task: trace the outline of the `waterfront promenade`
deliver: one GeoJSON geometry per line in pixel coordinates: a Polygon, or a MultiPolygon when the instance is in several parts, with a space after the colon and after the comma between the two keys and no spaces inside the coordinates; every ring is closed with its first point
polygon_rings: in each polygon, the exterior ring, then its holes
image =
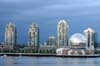
{"type": "Polygon", "coordinates": [[[77,58],[95,58],[100,57],[99,53],[98,55],[86,55],[82,56],[70,55],[64,55],[52,54],[40,53],[0,53],[0,56],[27,56],[40,57],[64,57],[77,58]]]}
{"type": "Polygon", "coordinates": [[[0,53],[1,57],[2,55],[13,56],[55,56],[57,54],[52,54],[40,53],[0,53]]]}

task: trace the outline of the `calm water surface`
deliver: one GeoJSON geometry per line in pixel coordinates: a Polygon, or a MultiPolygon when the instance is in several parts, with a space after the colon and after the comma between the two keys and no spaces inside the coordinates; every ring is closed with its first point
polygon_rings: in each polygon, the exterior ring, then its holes
{"type": "Polygon", "coordinates": [[[51,57],[14,57],[8,56],[10,57],[6,56],[7,57],[0,56],[0,66],[100,66],[100,58],[65,58],[51,57]]]}

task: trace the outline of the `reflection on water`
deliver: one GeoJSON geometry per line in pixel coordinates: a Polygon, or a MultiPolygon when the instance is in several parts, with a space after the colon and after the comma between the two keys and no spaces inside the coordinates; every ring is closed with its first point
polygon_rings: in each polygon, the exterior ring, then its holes
{"type": "Polygon", "coordinates": [[[77,66],[85,66],[83,65],[88,66],[90,65],[91,66],[99,66],[100,64],[99,60],[100,62],[100,58],[65,58],[51,57],[14,57],[8,56],[10,57],[6,56],[6,57],[1,56],[0,59],[0,66],[52,66],[50,65],[55,66],[68,66],[66,65],[74,66],[72,65],[77,66]]]}

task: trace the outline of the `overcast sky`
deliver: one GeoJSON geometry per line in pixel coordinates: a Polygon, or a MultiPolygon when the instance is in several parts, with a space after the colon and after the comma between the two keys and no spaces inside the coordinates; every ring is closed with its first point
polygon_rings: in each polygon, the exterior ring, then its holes
{"type": "Polygon", "coordinates": [[[39,25],[40,31],[40,42],[42,42],[42,43],[47,40],[48,36],[52,35],[56,36],[57,30],[57,24],[59,20],[64,19],[65,19],[68,24],[69,24],[69,38],[72,34],[77,33],[83,33],[83,30],[89,27],[90,27],[95,30],[98,34],[99,37],[100,35],[100,17],[100,0],[0,0],[0,42],[4,42],[4,34],[6,23],[7,25],[10,21],[11,22],[16,24],[18,39],[18,43],[27,43],[28,34],[28,30],[29,24],[33,23],[37,23],[39,25]]]}

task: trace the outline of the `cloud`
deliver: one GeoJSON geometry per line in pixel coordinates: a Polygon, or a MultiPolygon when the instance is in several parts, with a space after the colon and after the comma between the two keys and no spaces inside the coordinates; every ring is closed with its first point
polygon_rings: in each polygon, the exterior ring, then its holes
{"type": "Polygon", "coordinates": [[[45,0],[39,1],[41,0],[1,0],[0,3],[0,13],[5,14],[9,14],[9,15],[13,14],[13,15],[18,17],[19,16],[28,16],[32,17],[30,16],[44,17],[63,16],[74,16],[83,15],[96,14],[100,13],[99,11],[100,9],[99,10],[100,6],[100,1],[98,0],[68,0],[70,1],[62,0],[51,0],[49,1],[45,0]],[[46,13],[48,14],[45,14],[46,13]]]}
{"type": "Polygon", "coordinates": [[[56,18],[54,19],[58,18],[69,17],[86,16],[95,16],[100,15],[100,0],[0,0],[0,18],[1,18],[0,20],[5,20],[3,19],[7,20],[6,19],[8,20],[11,19],[15,20],[13,19],[20,20],[25,20],[23,21],[27,20],[26,21],[30,20],[30,21],[34,20],[39,21],[37,20],[44,21],[41,19],[51,19],[52,17],[52,19],[56,18]]]}

